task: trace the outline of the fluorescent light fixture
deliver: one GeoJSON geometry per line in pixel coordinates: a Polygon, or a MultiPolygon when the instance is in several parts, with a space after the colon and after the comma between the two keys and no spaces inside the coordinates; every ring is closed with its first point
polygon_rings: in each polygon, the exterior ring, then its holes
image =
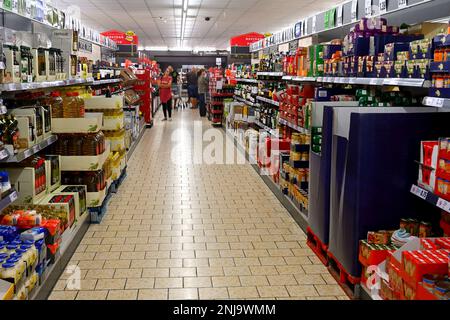
{"type": "Polygon", "coordinates": [[[199,51],[206,52],[216,51],[218,50],[214,47],[195,47],[194,50],[196,52],[201,52],[199,51]]]}
{"type": "Polygon", "coordinates": [[[188,7],[188,0],[183,0],[183,11],[187,11],[188,7]]]}
{"type": "Polygon", "coordinates": [[[188,47],[173,47],[169,48],[169,51],[192,51],[192,48],[188,47]]]}
{"type": "Polygon", "coordinates": [[[166,46],[155,46],[153,47],[149,46],[144,48],[146,49],[144,50],[149,51],[168,51],[168,47],[166,46]]]}

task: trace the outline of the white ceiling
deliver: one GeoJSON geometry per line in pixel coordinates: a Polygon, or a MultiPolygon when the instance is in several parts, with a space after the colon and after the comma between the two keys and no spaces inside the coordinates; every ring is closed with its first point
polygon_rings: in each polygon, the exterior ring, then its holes
{"type": "MultiPolygon", "coordinates": [[[[296,23],[297,21],[314,13],[329,9],[343,0],[189,0],[189,6],[183,47],[215,47],[219,49],[226,49],[229,45],[229,39],[234,36],[249,32],[275,32],[296,23]],[[205,21],[205,17],[212,18],[209,22],[205,21]]],[[[70,6],[78,6],[81,10],[81,18],[88,24],[100,31],[115,29],[123,31],[133,30],[140,38],[140,46],[164,46],[173,47],[178,46],[181,29],[182,0],[53,0],[60,9],[65,9],[70,6]]]]}

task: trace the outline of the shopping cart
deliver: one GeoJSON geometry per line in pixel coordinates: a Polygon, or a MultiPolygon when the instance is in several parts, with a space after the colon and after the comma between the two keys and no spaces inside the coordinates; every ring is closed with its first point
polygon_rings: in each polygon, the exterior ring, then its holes
{"type": "Polygon", "coordinates": [[[182,84],[173,84],[172,87],[173,97],[174,103],[174,108],[175,110],[188,108],[187,107],[187,101],[183,99],[183,91],[182,84]]]}

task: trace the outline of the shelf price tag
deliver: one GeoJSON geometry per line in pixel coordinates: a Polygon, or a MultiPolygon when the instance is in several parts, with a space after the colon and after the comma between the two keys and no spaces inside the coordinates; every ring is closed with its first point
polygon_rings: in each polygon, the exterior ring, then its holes
{"type": "Polygon", "coordinates": [[[34,147],[33,145],[33,153],[35,153],[39,152],[40,148],[39,145],[35,145],[34,147]]]}
{"type": "Polygon", "coordinates": [[[8,157],[8,152],[6,150],[2,150],[1,152],[0,150],[0,160],[5,158],[8,157]]]}
{"type": "Polygon", "coordinates": [[[404,8],[408,6],[408,0],[398,0],[398,6],[399,10],[400,8],[404,8]]]}
{"type": "Polygon", "coordinates": [[[412,193],[417,196],[424,200],[426,200],[428,195],[428,191],[425,190],[415,185],[413,185],[411,189],[411,193],[412,193]]]}
{"type": "Polygon", "coordinates": [[[358,12],[357,13],[358,5],[358,0],[352,0],[351,11],[351,21],[354,22],[358,19],[357,18],[358,12]]]}
{"type": "Polygon", "coordinates": [[[343,22],[343,5],[339,5],[336,10],[336,25],[338,26],[342,26],[343,22]]]}
{"type": "Polygon", "coordinates": [[[371,17],[373,15],[372,8],[372,0],[365,0],[365,17],[371,17]]]}
{"type": "Polygon", "coordinates": [[[387,11],[387,0],[379,0],[379,13],[381,14],[385,14],[387,11]]]}
{"type": "Polygon", "coordinates": [[[18,196],[17,192],[13,192],[9,197],[10,201],[13,202],[17,200],[18,196]]]}
{"type": "Polygon", "coordinates": [[[441,209],[450,213],[450,202],[445,200],[441,198],[439,198],[436,205],[437,205],[437,207],[441,209]]]}

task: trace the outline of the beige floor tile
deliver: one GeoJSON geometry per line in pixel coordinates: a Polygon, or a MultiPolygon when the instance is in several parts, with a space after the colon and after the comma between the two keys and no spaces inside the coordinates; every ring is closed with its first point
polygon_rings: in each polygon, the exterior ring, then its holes
{"type": "Polygon", "coordinates": [[[197,270],[197,276],[203,277],[222,276],[224,275],[224,268],[231,268],[229,267],[198,267],[197,270]]]}
{"type": "Polygon", "coordinates": [[[247,249],[249,250],[244,250],[245,256],[248,257],[268,257],[269,255],[269,254],[268,250],[264,249],[247,249]]]}
{"type": "Polygon", "coordinates": [[[88,291],[80,291],[76,297],[76,300],[106,300],[108,294],[108,290],[90,290],[88,291]]]}
{"type": "MultiPolygon", "coordinates": [[[[266,276],[262,275],[257,276],[253,275],[251,276],[241,276],[239,277],[241,284],[243,287],[248,286],[268,286],[269,284],[268,279],[266,276]]],[[[283,285],[281,282],[280,285],[283,285]]]]}
{"type": "Polygon", "coordinates": [[[211,277],[186,277],[183,279],[184,283],[184,287],[187,288],[208,288],[212,287],[212,284],[211,277]]]}
{"type": "Polygon", "coordinates": [[[138,269],[115,269],[114,278],[117,279],[122,279],[124,278],[129,279],[134,278],[138,278],[138,279],[142,277],[142,269],[140,268],[136,268],[138,269]]]}
{"type": "Polygon", "coordinates": [[[287,286],[286,289],[288,290],[290,297],[295,297],[320,296],[313,285],[298,285],[296,286],[287,286]]]}
{"type": "Polygon", "coordinates": [[[201,300],[216,300],[229,299],[228,291],[227,288],[199,288],[199,296],[201,300]]]}
{"type": "Polygon", "coordinates": [[[235,266],[235,259],[231,258],[209,258],[209,266],[214,267],[220,267],[231,266],[235,266]]]}
{"type": "Polygon", "coordinates": [[[258,286],[257,289],[261,298],[280,298],[289,297],[289,294],[285,287],[286,286],[280,286],[276,285],[278,286],[258,286]]]}
{"type": "Polygon", "coordinates": [[[74,300],[76,297],[78,292],[76,291],[53,291],[50,295],[48,299],[49,300],[74,300]]]}
{"type": "Polygon", "coordinates": [[[126,279],[99,279],[97,282],[96,286],[96,290],[115,290],[124,289],[125,287],[126,279]]]}
{"type": "Polygon", "coordinates": [[[276,268],[279,274],[282,275],[291,275],[304,274],[304,271],[302,267],[297,265],[288,265],[284,266],[276,266],[276,268]]]}
{"type": "Polygon", "coordinates": [[[78,267],[81,269],[88,269],[86,270],[93,269],[102,269],[105,263],[105,261],[104,260],[100,260],[98,261],[95,260],[91,261],[81,261],[78,263],[78,267]]]}
{"type": "Polygon", "coordinates": [[[131,260],[131,264],[130,268],[156,268],[157,264],[157,260],[155,259],[146,259],[142,260],[131,260]]]}
{"type": "Polygon", "coordinates": [[[332,300],[336,300],[338,299],[334,296],[321,296],[319,297],[307,297],[307,300],[328,300],[326,301],[332,300]]]}
{"type": "Polygon", "coordinates": [[[107,300],[137,300],[138,292],[138,290],[110,290],[107,297],[107,300]]]}
{"type": "Polygon", "coordinates": [[[169,289],[169,300],[196,300],[199,298],[198,289],[196,288],[184,288],[182,289],[169,289]]]}
{"type": "Polygon", "coordinates": [[[92,269],[88,271],[86,275],[86,279],[112,279],[115,271],[114,269],[93,270],[92,270],[92,269]]]}
{"type": "Polygon", "coordinates": [[[223,270],[225,276],[238,276],[251,275],[250,268],[247,266],[242,266],[238,267],[224,267],[223,270]]]}
{"type": "Polygon", "coordinates": [[[275,266],[249,266],[250,270],[252,275],[267,275],[265,276],[272,275],[277,275],[279,274],[275,266]]]}
{"type": "Polygon", "coordinates": [[[286,262],[284,258],[282,257],[261,257],[260,259],[261,265],[271,266],[275,266],[286,265],[286,262]]]}
{"type": "Polygon", "coordinates": [[[196,277],[196,268],[194,267],[190,268],[170,268],[170,277],[196,277]]]}
{"type": "Polygon", "coordinates": [[[291,285],[297,285],[297,282],[294,276],[292,275],[274,275],[272,276],[268,276],[268,278],[270,285],[286,285],[284,286],[291,285]]]}
{"type": "Polygon", "coordinates": [[[133,279],[129,278],[126,281],[125,289],[129,290],[130,289],[150,289],[154,288],[155,279],[153,278],[137,278],[133,279]]]}
{"type": "Polygon", "coordinates": [[[320,296],[341,296],[345,295],[345,293],[342,288],[338,285],[315,285],[315,287],[318,292],[320,296]]]}
{"type": "Polygon", "coordinates": [[[181,278],[156,278],[155,281],[155,288],[182,288],[183,286],[183,279],[181,278]]]}
{"type": "Polygon", "coordinates": [[[302,267],[304,270],[306,274],[329,274],[328,271],[328,270],[325,266],[321,265],[314,265],[310,264],[312,265],[302,265],[302,267]]]}
{"type": "Polygon", "coordinates": [[[325,284],[325,282],[321,275],[319,274],[296,274],[294,275],[299,285],[320,285],[325,284]]]}
{"type": "Polygon", "coordinates": [[[231,299],[245,299],[250,298],[250,299],[254,298],[258,298],[260,297],[258,291],[256,287],[251,286],[249,287],[232,287],[228,288],[229,295],[231,299]]]}
{"type": "Polygon", "coordinates": [[[144,268],[142,273],[142,277],[144,278],[165,277],[169,278],[169,268],[144,268]]]}
{"type": "Polygon", "coordinates": [[[199,258],[197,259],[183,259],[183,267],[208,267],[209,265],[209,263],[208,258],[199,258]]]}
{"type": "Polygon", "coordinates": [[[241,283],[238,276],[223,276],[219,277],[212,277],[212,283],[213,287],[217,288],[224,287],[228,287],[241,286],[241,283]]]}
{"type": "Polygon", "coordinates": [[[142,290],[139,290],[138,297],[139,300],[167,300],[169,292],[169,290],[167,289],[146,289],[142,290]]]}

